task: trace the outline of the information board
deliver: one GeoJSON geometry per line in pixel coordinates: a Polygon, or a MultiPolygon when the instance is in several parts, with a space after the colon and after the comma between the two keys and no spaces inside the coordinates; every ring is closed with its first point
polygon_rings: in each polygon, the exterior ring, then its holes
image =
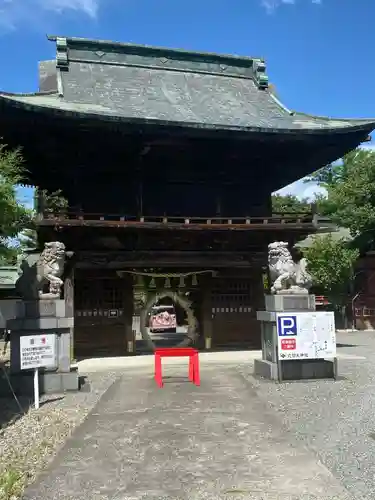
{"type": "Polygon", "coordinates": [[[53,368],[57,367],[56,340],[56,334],[48,334],[44,335],[40,335],[24,336],[20,337],[20,358],[21,370],[29,369],[48,368],[53,368]]]}
{"type": "Polygon", "coordinates": [[[334,316],[333,312],[311,312],[277,313],[278,358],[281,360],[316,359],[332,358],[336,357],[336,338],[334,316]]]}

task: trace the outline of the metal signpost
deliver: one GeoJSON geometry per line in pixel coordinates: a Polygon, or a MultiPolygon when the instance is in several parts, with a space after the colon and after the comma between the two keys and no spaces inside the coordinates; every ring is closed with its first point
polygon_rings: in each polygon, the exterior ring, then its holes
{"type": "Polygon", "coordinates": [[[336,338],[334,316],[334,312],[322,312],[299,312],[277,313],[276,321],[278,345],[278,362],[279,378],[282,377],[282,361],[299,360],[307,360],[330,359],[336,358],[336,338]]]}
{"type": "Polygon", "coordinates": [[[22,336],[20,339],[20,358],[21,370],[34,370],[34,388],[35,408],[39,409],[39,368],[48,368],[52,369],[57,367],[57,350],[56,348],[57,338],[56,334],[47,334],[45,335],[40,335],[22,336]]]}

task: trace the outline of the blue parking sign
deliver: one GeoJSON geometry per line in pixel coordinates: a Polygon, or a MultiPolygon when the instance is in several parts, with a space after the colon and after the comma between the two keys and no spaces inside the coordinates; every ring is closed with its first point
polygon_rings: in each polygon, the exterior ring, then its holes
{"type": "Polygon", "coordinates": [[[297,335],[297,317],[294,315],[290,315],[288,316],[278,316],[277,320],[277,324],[278,336],[292,336],[297,335]]]}

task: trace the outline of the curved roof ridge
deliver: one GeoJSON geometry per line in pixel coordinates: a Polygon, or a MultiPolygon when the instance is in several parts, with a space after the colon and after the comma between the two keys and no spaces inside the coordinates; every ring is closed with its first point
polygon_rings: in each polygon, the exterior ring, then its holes
{"type": "Polygon", "coordinates": [[[142,50],[153,51],[156,53],[164,53],[166,52],[178,54],[182,56],[204,57],[208,57],[220,60],[229,60],[250,63],[254,61],[266,61],[263,57],[244,56],[235,54],[223,54],[219,53],[184,49],[161,46],[157,46],[124,42],[86,38],[51,35],[47,35],[47,40],[55,42],[62,39],[73,44],[84,44],[88,45],[124,48],[132,48],[142,50]]]}
{"type": "Polygon", "coordinates": [[[279,100],[268,88],[268,92],[270,96],[281,109],[290,115],[293,115],[294,112],[287,107],[287,106],[283,104],[281,100],[279,100]]]}

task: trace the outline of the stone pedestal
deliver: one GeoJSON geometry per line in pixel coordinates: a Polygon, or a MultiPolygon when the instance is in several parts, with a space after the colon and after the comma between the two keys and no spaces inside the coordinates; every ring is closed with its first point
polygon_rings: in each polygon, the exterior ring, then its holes
{"type": "Polygon", "coordinates": [[[27,392],[32,383],[33,372],[20,370],[20,337],[53,333],[57,335],[57,366],[55,370],[40,369],[40,384],[41,392],[48,393],[56,393],[79,389],[79,378],[77,370],[71,368],[71,331],[74,326],[74,319],[71,313],[67,313],[65,300],[46,300],[30,301],[14,300],[14,317],[7,320],[7,327],[11,332],[11,350],[10,369],[12,386],[19,392],[27,392]]]}
{"type": "Polygon", "coordinates": [[[332,360],[318,359],[304,359],[280,360],[278,354],[277,313],[284,312],[296,313],[305,312],[315,312],[315,296],[306,294],[296,295],[289,294],[287,295],[269,295],[265,297],[266,311],[257,311],[257,318],[261,323],[262,351],[262,359],[256,359],[254,363],[254,375],[273,380],[291,380],[312,379],[337,378],[337,357],[332,360]]]}
{"type": "Polygon", "coordinates": [[[265,295],[265,307],[266,311],[284,312],[299,311],[316,311],[315,302],[315,295],[303,294],[299,295],[287,294],[283,295],[265,295]]]}

